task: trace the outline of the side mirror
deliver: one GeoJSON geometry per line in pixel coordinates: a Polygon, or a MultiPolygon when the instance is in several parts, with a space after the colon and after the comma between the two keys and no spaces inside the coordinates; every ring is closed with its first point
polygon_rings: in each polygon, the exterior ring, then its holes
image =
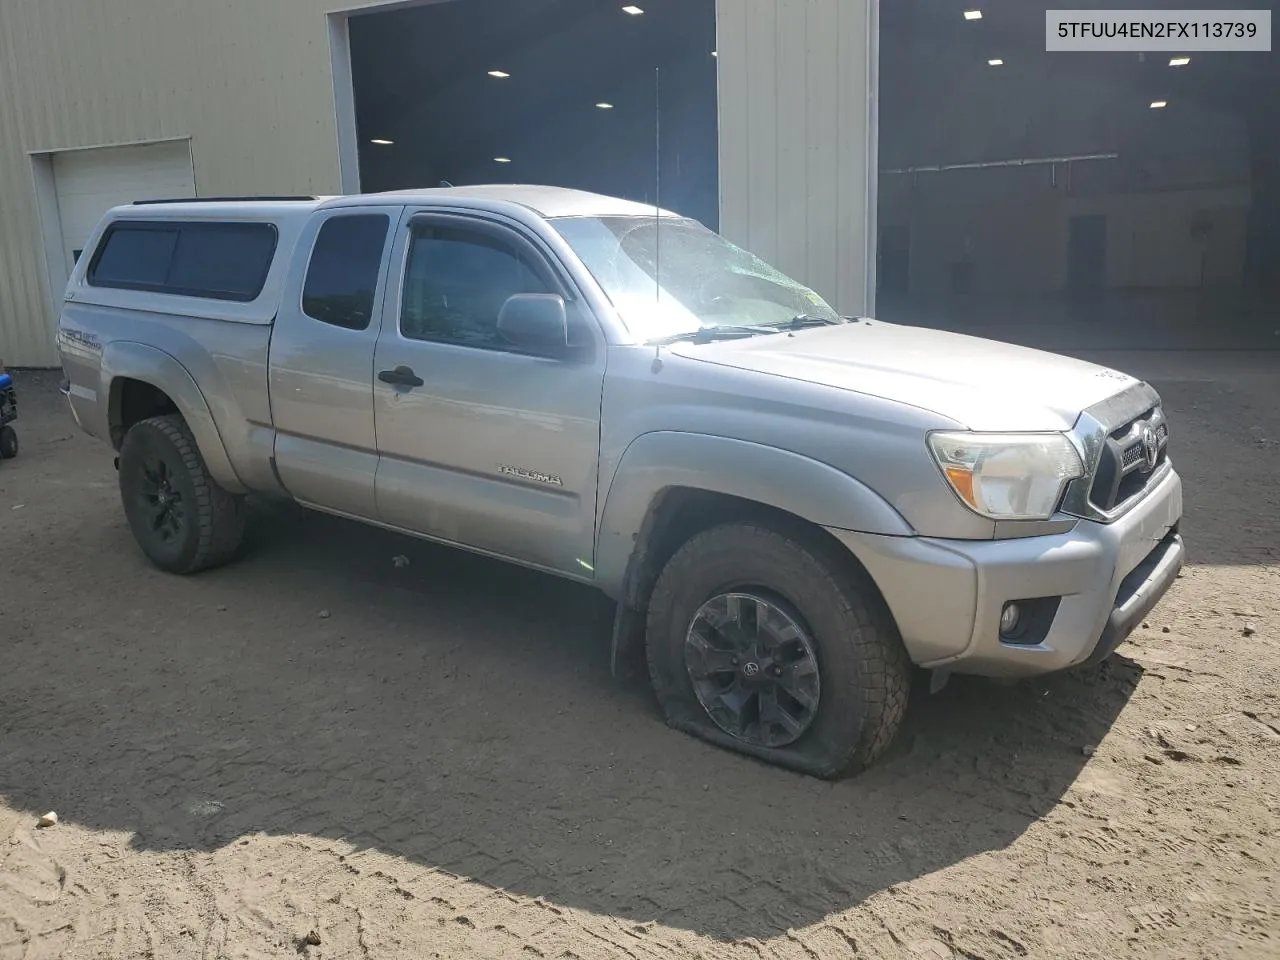
{"type": "Polygon", "coordinates": [[[554,294],[517,294],[508,298],[499,312],[497,328],[502,337],[516,347],[537,353],[549,355],[562,355],[568,351],[568,326],[567,313],[564,298],[554,294]]]}

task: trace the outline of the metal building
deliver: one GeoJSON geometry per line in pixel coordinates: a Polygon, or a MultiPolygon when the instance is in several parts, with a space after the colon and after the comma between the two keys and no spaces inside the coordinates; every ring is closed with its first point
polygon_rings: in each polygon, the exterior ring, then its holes
{"type": "MultiPolygon", "coordinates": [[[[164,197],[359,192],[361,180],[348,28],[350,17],[435,3],[468,4],[483,0],[367,0],[335,12],[330,0],[5,0],[0,5],[0,346],[0,359],[12,366],[55,366],[54,317],[70,267],[93,224],[109,206],[132,200],[164,197]]],[[[866,309],[872,284],[875,201],[877,0],[715,0],[719,231],[814,287],[845,312],[866,309]]],[[[589,0],[623,9],[623,0],[589,0]]],[[[624,6],[642,10],[646,0],[624,6]]]]}

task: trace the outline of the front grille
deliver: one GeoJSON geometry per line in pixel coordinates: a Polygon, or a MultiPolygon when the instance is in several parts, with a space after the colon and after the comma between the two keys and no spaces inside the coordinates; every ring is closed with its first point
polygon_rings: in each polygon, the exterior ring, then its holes
{"type": "Polygon", "coordinates": [[[1168,426],[1161,406],[1157,404],[1113,430],[1103,442],[1089,495],[1090,503],[1101,512],[1109,512],[1142,493],[1154,475],[1168,458],[1168,426]]]}
{"type": "MultiPolygon", "coordinates": [[[[1143,459],[1143,448],[1140,441],[1131,444],[1124,449],[1122,468],[1126,471],[1140,463],[1143,459]]],[[[1155,431],[1159,441],[1162,445],[1167,442],[1168,434],[1167,424],[1160,424],[1155,431]]]]}

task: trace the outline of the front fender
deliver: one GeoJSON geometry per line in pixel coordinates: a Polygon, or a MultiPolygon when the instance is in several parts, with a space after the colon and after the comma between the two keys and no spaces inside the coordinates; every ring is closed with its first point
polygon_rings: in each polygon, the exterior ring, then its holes
{"type": "Polygon", "coordinates": [[[886,501],[860,481],[827,464],[785,450],[741,440],[681,432],[653,432],[637,438],[625,450],[614,473],[597,526],[596,580],[601,589],[615,599],[622,595],[628,567],[647,513],[663,491],[673,487],[691,488],[740,498],[782,510],[821,526],[888,535],[909,536],[914,532],[904,518],[886,501]]]}
{"type": "Polygon", "coordinates": [[[171,355],[155,347],[131,341],[113,341],[103,348],[101,364],[101,397],[107,398],[106,411],[109,422],[112,405],[117,401],[117,381],[124,378],[145,382],[164,392],[174,403],[190,428],[211,476],[219,485],[231,493],[242,494],[248,492],[233,469],[221,436],[206,401],[195,380],[186,368],[171,355]]]}

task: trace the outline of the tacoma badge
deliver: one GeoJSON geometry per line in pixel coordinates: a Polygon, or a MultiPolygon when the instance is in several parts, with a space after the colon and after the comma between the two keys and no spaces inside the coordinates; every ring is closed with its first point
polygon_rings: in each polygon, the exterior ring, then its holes
{"type": "Polygon", "coordinates": [[[499,473],[527,480],[534,481],[550,485],[564,486],[560,477],[509,465],[499,464],[499,473]]]}

